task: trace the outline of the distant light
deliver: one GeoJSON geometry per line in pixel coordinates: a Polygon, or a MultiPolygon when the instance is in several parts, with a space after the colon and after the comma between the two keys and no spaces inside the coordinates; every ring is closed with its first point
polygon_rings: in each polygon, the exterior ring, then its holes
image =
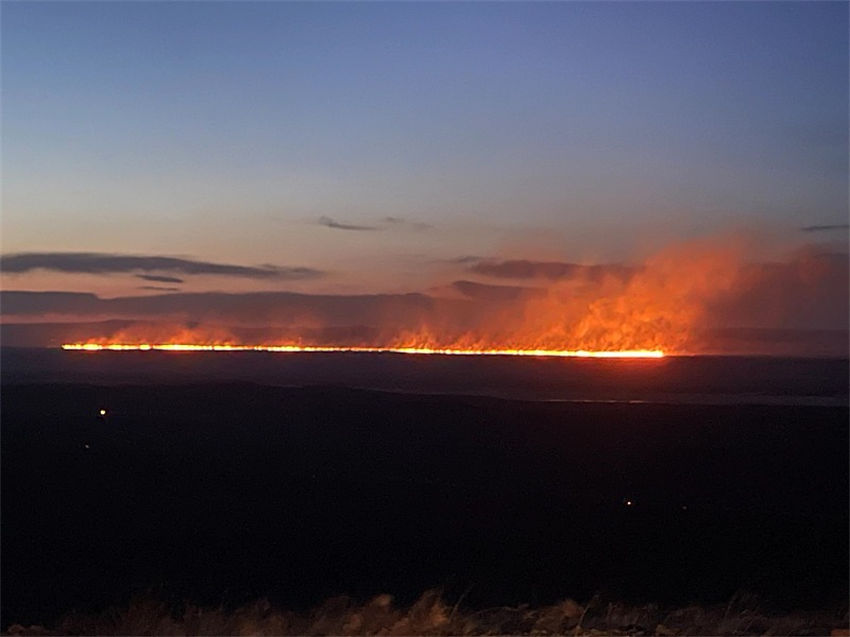
{"type": "Polygon", "coordinates": [[[107,414],[107,410],[102,408],[99,410],[99,414],[100,416],[104,416],[107,414]]]}
{"type": "Polygon", "coordinates": [[[633,501],[629,500],[626,500],[625,503],[626,506],[633,506],[633,501]]]}
{"type": "Polygon", "coordinates": [[[89,449],[90,447],[90,445],[86,443],[84,446],[85,449],[89,449]]]}
{"type": "Polygon", "coordinates": [[[684,512],[685,511],[688,509],[687,505],[682,505],[681,508],[684,512]]]}

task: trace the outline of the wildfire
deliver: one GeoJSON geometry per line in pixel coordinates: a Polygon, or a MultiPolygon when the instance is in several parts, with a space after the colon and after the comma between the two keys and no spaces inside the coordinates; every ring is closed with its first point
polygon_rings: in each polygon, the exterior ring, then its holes
{"type": "Polygon", "coordinates": [[[344,352],[425,355],[557,357],[609,359],[657,359],[668,355],[701,351],[702,329],[711,324],[708,310],[719,305],[740,278],[739,249],[734,241],[705,241],[672,246],[627,269],[604,270],[598,275],[582,274],[549,283],[531,295],[497,301],[487,300],[474,301],[437,297],[410,299],[392,296],[345,297],[330,304],[324,297],[303,297],[293,306],[291,299],[271,297],[245,299],[245,306],[185,307],[186,315],[138,318],[131,323],[104,333],[65,332],[63,349],[88,352],[111,351],[323,353],[344,352]]]}
{"type": "Polygon", "coordinates": [[[235,352],[252,351],[281,353],[312,352],[325,353],[330,352],[389,353],[418,355],[513,356],[602,358],[660,358],[664,356],[664,352],[660,350],[645,349],[610,351],[529,349],[467,349],[416,347],[320,346],[285,345],[198,344],[181,343],[70,343],[61,345],[62,350],[91,352],[102,351],[162,351],[185,352],[235,352]]]}

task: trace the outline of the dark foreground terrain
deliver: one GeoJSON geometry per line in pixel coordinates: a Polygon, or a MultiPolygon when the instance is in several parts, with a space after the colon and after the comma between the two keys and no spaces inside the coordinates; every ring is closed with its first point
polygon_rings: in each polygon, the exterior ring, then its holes
{"type": "Polygon", "coordinates": [[[242,383],[99,385],[64,383],[20,383],[5,375],[2,394],[2,625],[54,622],[74,610],[90,614],[143,593],[161,600],[231,607],[264,597],[276,606],[300,611],[341,593],[365,603],[376,594],[392,592],[398,605],[410,605],[426,590],[438,586],[450,605],[462,598],[464,608],[481,609],[526,603],[538,608],[565,598],[676,605],[724,603],[743,590],[774,610],[841,608],[848,596],[848,410],[846,406],[645,404],[530,402],[483,397],[420,395],[329,387],[284,388],[242,383]]]}

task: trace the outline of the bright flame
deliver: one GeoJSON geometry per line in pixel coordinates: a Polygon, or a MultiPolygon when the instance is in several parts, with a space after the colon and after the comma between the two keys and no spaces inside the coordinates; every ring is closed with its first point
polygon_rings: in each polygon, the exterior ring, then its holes
{"type": "Polygon", "coordinates": [[[136,351],[225,352],[253,351],[270,352],[327,352],[392,353],[422,355],[468,355],[555,357],[603,358],[660,358],[664,356],[664,352],[660,350],[633,350],[611,351],[524,349],[465,349],[414,347],[361,347],[357,346],[345,347],[323,346],[278,345],[193,344],[179,343],[71,343],[61,345],[63,350],[78,351],[136,351]]]}
{"type": "Polygon", "coordinates": [[[149,351],[382,352],[413,354],[607,358],[661,358],[667,353],[683,354],[701,351],[701,329],[712,326],[708,316],[739,282],[741,269],[740,247],[735,240],[705,240],[670,247],[625,270],[580,271],[578,275],[557,281],[526,295],[506,300],[463,301],[436,297],[419,304],[394,303],[377,297],[349,306],[299,305],[296,309],[249,303],[238,311],[216,310],[209,314],[201,310],[191,323],[171,316],[158,318],[157,322],[134,324],[108,334],[68,334],[63,349],[89,351],[149,351]],[[341,319],[351,322],[351,326],[336,324],[341,319]],[[354,308],[349,316],[344,308],[354,308]]]}

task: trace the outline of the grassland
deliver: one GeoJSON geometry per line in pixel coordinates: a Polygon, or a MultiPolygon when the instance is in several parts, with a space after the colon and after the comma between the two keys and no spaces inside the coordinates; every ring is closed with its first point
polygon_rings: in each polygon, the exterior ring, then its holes
{"type": "Polygon", "coordinates": [[[9,626],[4,634],[14,635],[395,635],[590,635],[594,636],[655,635],[663,637],[698,635],[744,636],[749,635],[848,635],[848,607],[827,610],[774,613],[762,607],[756,596],[738,594],[725,605],[666,608],[655,605],[629,605],[605,601],[596,596],[582,605],[569,598],[556,604],[534,608],[524,605],[514,607],[504,606],[476,610],[463,607],[461,599],[453,603],[445,599],[438,590],[429,590],[410,606],[396,606],[391,595],[380,595],[362,604],[347,597],[335,597],[308,611],[300,613],[278,609],[264,599],[235,608],[197,606],[189,604],[173,605],[151,596],[137,597],[124,607],[111,607],[97,614],[71,613],[52,626],[9,626]]]}

